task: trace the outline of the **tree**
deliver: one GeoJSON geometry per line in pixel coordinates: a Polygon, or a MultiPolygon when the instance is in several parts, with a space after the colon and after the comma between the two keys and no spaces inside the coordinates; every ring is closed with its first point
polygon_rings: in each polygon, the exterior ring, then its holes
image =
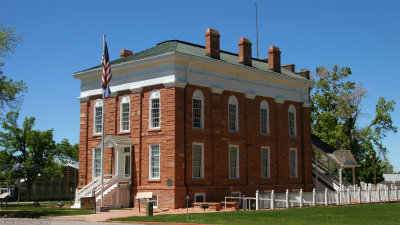
{"type": "Polygon", "coordinates": [[[381,165],[383,169],[383,173],[386,174],[392,174],[394,173],[394,169],[392,164],[388,161],[390,160],[385,159],[383,161],[382,159],[381,165]]]}
{"type": "Polygon", "coordinates": [[[57,144],[58,158],[64,163],[70,163],[79,161],[79,145],[77,144],[71,145],[68,140],[69,139],[64,139],[59,143],[57,144]]]}
{"type": "Polygon", "coordinates": [[[32,185],[34,181],[51,176],[61,176],[61,166],[56,160],[58,152],[53,137],[53,130],[40,131],[32,129],[35,123],[35,118],[25,118],[21,129],[18,125],[17,122],[19,116],[17,112],[8,112],[2,125],[4,132],[0,132],[0,154],[5,162],[2,162],[0,166],[3,177],[6,180],[15,182],[18,179],[25,179],[27,190],[28,200],[30,195],[32,185]]]}
{"type": "MultiPolygon", "coordinates": [[[[361,105],[362,101],[366,96],[367,92],[362,86],[350,81],[351,69],[347,67],[341,67],[336,65],[330,70],[324,67],[316,68],[315,83],[311,96],[311,104],[312,132],[319,137],[337,149],[351,150],[356,159],[361,165],[359,172],[359,178],[365,182],[371,181],[373,177],[377,177],[377,173],[382,173],[381,169],[376,167],[381,165],[379,157],[385,157],[386,151],[383,141],[388,132],[397,132],[397,128],[393,124],[391,114],[394,110],[395,101],[387,101],[381,97],[376,106],[376,114],[373,120],[365,127],[359,127],[357,121],[363,115],[361,105]],[[375,171],[371,177],[370,171],[375,171]]],[[[351,173],[345,172],[344,176],[346,180],[351,180],[351,173]]],[[[378,181],[382,176],[378,174],[378,181]]]]}
{"type": "MultiPolygon", "coordinates": [[[[22,105],[23,99],[23,94],[27,89],[26,84],[22,81],[14,81],[13,79],[7,78],[8,77],[2,73],[1,67],[4,66],[4,63],[0,61],[0,119],[2,119],[4,112],[11,111],[18,111],[22,105]]],[[[8,26],[4,26],[0,22],[0,57],[6,57],[15,52],[15,49],[18,43],[20,43],[22,39],[22,34],[20,35],[15,34],[15,29],[8,26]]]]}

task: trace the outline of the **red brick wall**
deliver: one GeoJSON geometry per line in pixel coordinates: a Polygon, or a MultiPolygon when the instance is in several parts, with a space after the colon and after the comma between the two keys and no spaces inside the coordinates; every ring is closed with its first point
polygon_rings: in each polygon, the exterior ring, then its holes
{"type": "Polygon", "coordinates": [[[244,93],[236,93],[229,91],[223,91],[222,94],[212,93],[209,88],[192,85],[186,85],[186,92],[186,169],[186,176],[189,193],[193,199],[195,193],[205,192],[207,201],[219,201],[234,191],[240,191],[244,194],[254,195],[256,190],[273,190],[283,192],[287,189],[298,189],[302,188],[309,192],[312,188],[311,165],[310,122],[309,108],[302,107],[301,103],[286,101],[282,104],[276,103],[273,98],[257,96],[253,99],[245,98],[244,93]],[[192,179],[192,142],[199,142],[204,144],[204,179],[192,179]],[[193,128],[192,119],[192,95],[195,90],[200,90],[204,96],[204,129],[193,128]],[[233,94],[239,101],[239,132],[228,132],[228,98],[233,94]],[[229,179],[229,173],[228,148],[230,144],[239,146],[239,179],[229,179]],[[260,105],[263,100],[267,101],[269,106],[269,134],[260,134],[260,105]],[[270,148],[270,178],[261,178],[261,146],[266,146],[270,148]],[[289,148],[296,148],[298,156],[298,178],[290,178],[289,163],[289,148]],[[296,109],[296,137],[289,137],[288,118],[288,110],[291,103],[296,109]]]}
{"type": "MultiPolygon", "coordinates": [[[[205,192],[207,201],[221,201],[233,191],[240,191],[244,194],[253,195],[256,190],[274,190],[281,193],[287,189],[298,189],[302,188],[308,191],[313,188],[311,173],[310,112],[309,108],[302,107],[301,103],[286,101],[282,104],[276,103],[273,98],[257,96],[253,99],[246,98],[244,94],[226,91],[221,94],[213,93],[210,88],[202,87],[188,84],[185,88],[176,87],[166,88],[162,84],[143,88],[141,92],[135,93],[128,91],[118,93],[116,97],[107,99],[106,106],[105,135],[112,134],[129,135],[134,143],[132,154],[132,181],[133,199],[137,192],[150,191],[158,195],[159,207],[168,207],[172,208],[183,207],[186,203],[185,197],[188,193],[193,201],[195,193],[205,192]],[[151,92],[156,89],[160,92],[161,100],[161,129],[149,129],[149,99],[151,92]],[[192,119],[192,95],[195,90],[201,90],[204,97],[204,129],[193,128],[192,119]],[[192,142],[199,142],[204,144],[204,179],[192,179],[192,142]],[[161,152],[160,163],[160,179],[155,180],[149,179],[149,144],[159,143],[161,152]],[[233,94],[239,101],[239,132],[228,132],[228,98],[233,94]],[[130,132],[120,133],[120,101],[124,95],[128,95],[130,99],[130,132]],[[239,179],[229,179],[229,157],[228,148],[230,144],[239,145],[239,179]],[[269,106],[269,134],[260,134],[260,104],[263,100],[267,101],[269,106]],[[270,178],[261,178],[261,146],[268,146],[270,150],[270,178]],[[289,148],[296,148],[298,155],[298,178],[291,179],[289,172],[289,148]],[[292,103],[296,109],[296,121],[297,137],[289,137],[288,126],[288,108],[292,103]],[[172,182],[172,187],[168,187],[169,178],[172,182]]],[[[92,180],[92,159],[93,149],[101,140],[101,135],[93,135],[93,106],[97,98],[102,96],[97,96],[81,104],[80,141],[80,188],[92,180]]],[[[114,169],[114,156],[110,147],[105,149],[105,174],[113,173],[114,169]]]]}

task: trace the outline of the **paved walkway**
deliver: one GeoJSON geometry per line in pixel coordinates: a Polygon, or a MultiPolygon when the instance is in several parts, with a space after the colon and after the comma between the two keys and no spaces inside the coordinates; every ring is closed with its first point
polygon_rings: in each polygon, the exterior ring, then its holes
{"type": "MultiPolygon", "coordinates": [[[[108,212],[102,212],[94,214],[85,215],[71,216],[49,217],[50,220],[59,221],[74,221],[103,222],[112,218],[126,217],[139,216],[146,216],[145,209],[141,209],[140,213],[136,207],[132,209],[116,210],[111,210],[108,212]]],[[[154,209],[153,215],[172,214],[185,214],[187,209],[154,209]]],[[[189,213],[212,213],[216,211],[207,209],[206,211],[201,209],[197,208],[189,208],[189,213]]],[[[152,224],[157,224],[156,222],[152,224]]]]}

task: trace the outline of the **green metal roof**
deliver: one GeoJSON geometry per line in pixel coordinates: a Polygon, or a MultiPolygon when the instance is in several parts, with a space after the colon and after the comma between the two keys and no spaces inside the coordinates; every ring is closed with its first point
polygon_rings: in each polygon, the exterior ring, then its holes
{"type": "MultiPolygon", "coordinates": [[[[178,52],[184,54],[191,55],[203,58],[212,58],[205,54],[205,47],[203,46],[178,40],[168,40],[160,43],[156,46],[142,51],[129,56],[111,61],[111,65],[120,63],[128,61],[132,61],[163,54],[171,52],[178,52]]],[[[220,53],[220,60],[231,64],[245,67],[249,67],[242,64],[238,62],[238,54],[228,52],[221,50],[220,53]]],[[[254,58],[252,60],[252,67],[262,71],[267,71],[272,72],[274,71],[268,69],[268,61],[254,58]]],[[[285,75],[299,79],[308,80],[301,76],[283,68],[281,68],[281,73],[285,74],[285,75]]],[[[101,65],[99,65],[85,70],[79,71],[81,72],[101,67],[101,65]]]]}

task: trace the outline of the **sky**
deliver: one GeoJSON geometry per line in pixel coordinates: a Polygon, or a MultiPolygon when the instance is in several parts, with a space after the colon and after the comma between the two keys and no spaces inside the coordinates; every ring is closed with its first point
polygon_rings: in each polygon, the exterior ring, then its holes
{"type": "MultiPolygon", "coordinates": [[[[392,118],[396,126],[400,128],[400,99],[399,95],[400,67],[400,1],[379,0],[329,0],[211,1],[192,0],[158,1],[153,0],[143,1],[96,1],[92,0],[82,1],[34,1],[0,0],[0,21],[3,25],[15,27],[18,34],[23,32],[23,42],[19,44],[14,54],[7,58],[0,58],[4,63],[3,72],[12,79],[25,81],[28,87],[20,114],[21,118],[28,117],[36,117],[36,129],[42,130],[53,129],[56,142],[66,138],[73,143],[79,143],[79,109],[80,81],[72,78],[73,73],[100,64],[102,52],[102,34],[106,35],[111,60],[118,59],[120,50],[127,49],[137,52],[154,46],[158,43],[168,40],[177,39],[202,45],[206,44],[204,34],[207,28],[219,29],[221,37],[221,50],[238,53],[238,39],[243,36],[253,42],[253,57],[256,57],[255,1],[258,6],[259,49],[259,58],[268,58],[268,47],[272,45],[278,46],[282,52],[282,64],[296,64],[296,69],[307,68],[313,71],[317,67],[322,66],[331,67],[335,65],[348,66],[352,71],[351,79],[368,90],[368,97],[361,103],[364,114],[359,122],[361,127],[373,118],[377,101],[381,96],[397,102],[392,118]]],[[[400,171],[400,133],[388,135],[383,141],[388,150],[388,158],[394,166],[395,171],[400,171]]]]}

